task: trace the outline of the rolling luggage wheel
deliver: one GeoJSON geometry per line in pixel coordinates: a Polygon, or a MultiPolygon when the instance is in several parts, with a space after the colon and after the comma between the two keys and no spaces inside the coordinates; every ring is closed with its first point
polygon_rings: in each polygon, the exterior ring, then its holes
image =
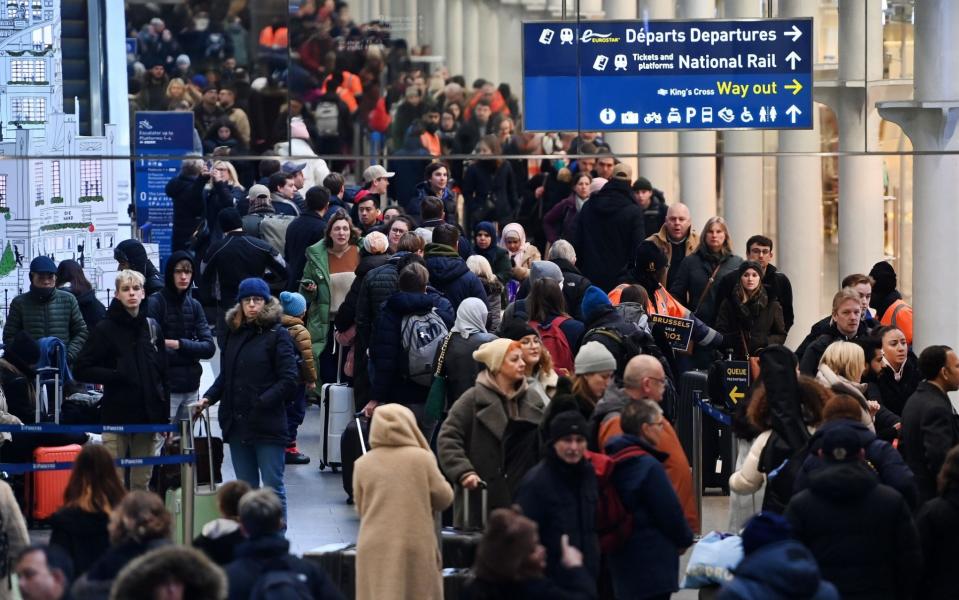
{"type": "Polygon", "coordinates": [[[320,461],[319,465],[319,469],[321,472],[325,471],[326,467],[327,466],[325,462],[321,461],[320,461]]]}

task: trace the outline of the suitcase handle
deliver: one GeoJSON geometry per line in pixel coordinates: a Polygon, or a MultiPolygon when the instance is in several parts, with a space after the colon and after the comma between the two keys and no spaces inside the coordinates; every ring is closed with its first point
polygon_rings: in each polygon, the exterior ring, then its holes
{"type": "Polygon", "coordinates": [[[362,412],[355,417],[355,423],[357,427],[357,432],[358,434],[363,455],[366,455],[368,451],[364,437],[360,419],[361,419],[362,412]]]}
{"type": "MultiPolygon", "coordinates": [[[[488,497],[488,492],[487,485],[484,481],[480,480],[479,484],[479,488],[481,492],[481,505],[480,530],[485,529],[487,523],[488,497]]],[[[469,499],[470,497],[470,490],[465,487],[461,487],[463,496],[463,524],[464,530],[471,530],[476,529],[470,525],[470,516],[471,516],[469,499]]]]}
{"type": "Polygon", "coordinates": [[[36,370],[35,385],[35,423],[42,423],[42,418],[49,415],[49,396],[47,390],[49,383],[53,383],[54,389],[54,422],[59,424],[61,406],[62,404],[62,393],[60,373],[58,367],[43,367],[36,370]]]}
{"type": "MultiPolygon", "coordinates": [[[[200,422],[205,424],[205,428],[201,427],[201,432],[205,429],[207,441],[207,454],[210,477],[209,481],[212,489],[215,492],[217,488],[215,477],[215,471],[213,461],[212,432],[211,425],[211,421],[209,413],[209,406],[201,412],[201,417],[200,422]]],[[[194,427],[191,427],[190,429],[194,454],[195,456],[196,451],[194,427]]],[[[194,485],[198,487],[197,471],[194,468],[194,485]]]]}

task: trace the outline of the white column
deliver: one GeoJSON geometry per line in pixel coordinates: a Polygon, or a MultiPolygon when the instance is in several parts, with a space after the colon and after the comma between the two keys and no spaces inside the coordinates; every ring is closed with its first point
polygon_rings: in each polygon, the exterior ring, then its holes
{"type": "MultiPolygon", "coordinates": [[[[779,136],[779,151],[797,154],[778,157],[777,180],[779,194],[777,204],[777,228],[779,235],[777,250],[777,266],[788,275],[795,291],[795,322],[787,342],[792,347],[796,346],[814,322],[821,318],[822,312],[819,302],[822,295],[823,246],[823,222],[821,192],[822,171],[820,156],[801,154],[820,152],[820,142],[818,110],[814,104],[814,130],[782,131],[779,136]]],[[[780,0],[780,14],[784,17],[815,16],[819,0],[780,0]]]]}
{"type": "Polygon", "coordinates": [[[480,76],[480,21],[479,0],[464,0],[462,26],[457,30],[462,32],[463,40],[463,72],[466,82],[468,93],[473,81],[480,76]]]}
{"type": "MultiPolygon", "coordinates": [[[[678,133],[679,165],[680,191],[683,201],[688,205],[694,225],[698,228],[709,218],[717,214],[716,166],[716,156],[683,156],[687,154],[713,154],[716,150],[716,133],[712,131],[691,131],[678,133]]],[[[709,19],[715,17],[715,0],[683,0],[681,4],[682,18],[691,19],[709,19]]],[[[735,249],[741,253],[741,248],[736,244],[735,249]]]]}
{"type": "MultiPolygon", "coordinates": [[[[619,156],[620,160],[629,164],[633,170],[634,176],[642,175],[638,169],[639,165],[636,156],[625,157],[625,155],[635,155],[638,150],[638,134],[626,132],[604,133],[603,137],[610,146],[613,152],[619,156]]],[[[636,3],[622,0],[604,0],[604,8],[607,18],[611,20],[635,20],[637,16],[636,3]]]]}
{"type": "Polygon", "coordinates": [[[446,60],[448,66],[447,39],[447,20],[446,16],[447,8],[447,0],[432,0],[430,13],[428,21],[429,27],[424,32],[431,45],[433,54],[443,56],[446,60]]]}
{"type": "MultiPolygon", "coordinates": [[[[648,178],[654,186],[662,190],[670,203],[681,200],[686,201],[685,192],[679,189],[678,172],[679,160],[674,156],[644,156],[639,159],[638,174],[648,178]]],[[[639,152],[646,154],[676,154],[679,150],[677,132],[641,132],[639,136],[639,152]]],[[[640,20],[649,19],[675,19],[675,0],[640,0],[638,14],[634,16],[640,20]]],[[[706,215],[694,213],[692,215],[693,225],[698,231],[712,213],[706,215]]],[[[633,2],[618,0],[616,4],[633,4],[633,2]]]]}
{"type": "Polygon", "coordinates": [[[407,31],[405,35],[408,47],[411,51],[415,46],[419,45],[419,17],[417,0],[403,0],[403,4],[404,16],[406,20],[407,31]]]}
{"type": "Polygon", "coordinates": [[[522,67],[522,7],[516,6],[501,5],[499,9],[500,15],[499,21],[501,30],[499,34],[500,45],[499,78],[498,83],[504,82],[509,84],[512,92],[517,98],[522,99],[523,88],[522,67]]]}
{"type": "MultiPolygon", "coordinates": [[[[745,254],[745,244],[750,236],[764,232],[763,205],[763,159],[761,155],[763,147],[763,133],[759,131],[723,131],[722,135],[724,144],[723,175],[723,211],[736,251],[741,254],[745,254]],[[729,156],[737,153],[752,153],[752,156],[729,156]]],[[[761,4],[753,0],[724,0],[724,18],[759,18],[763,16],[761,4]]]]}
{"type": "Polygon", "coordinates": [[[483,38],[480,44],[480,71],[478,76],[492,82],[497,85],[500,81],[499,66],[500,43],[499,14],[496,7],[491,2],[477,0],[479,7],[479,29],[483,38]]]}
{"type": "Polygon", "coordinates": [[[383,10],[381,0],[368,0],[369,8],[368,6],[369,11],[368,16],[370,20],[380,20],[383,14],[383,10]]]}
{"type": "Polygon", "coordinates": [[[464,66],[463,40],[464,36],[463,19],[463,0],[446,0],[446,18],[447,64],[451,75],[463,74],[464,66]]]}
{"type": "MultiPolygon", "coordinates": [[[[879,0],[841,0],[839,11],[839,81],[866,81],[864,87],[840,90],[843,97],[836,108],[839,131],[839,152],[865,152],[878,150],[879,134],[879,119],[874,107],[868,102],[868,81],[882,79],[883,53],[882,40],[881,5],[879,0]]],[[[882,156],[870,154],[847,155],[841,154],[839,160],[839,277],[854,273],[867,273],[873,264],[883,258],[884,219],[882,156]]]]}
{"type": "Polygon", "coordinates": [[[955,309],[955,300],[959,295],[959,280],[955,276],[955,253],[949,250],[954,248],[959,224],[959,203],[955,200],[959,185],[959,138],[954,125],[959,118],[959,57],[954,51],[954,37],[959,28],[959,4],[949,0],[923,0],[915,4],[915,101],[880,103],[882,116],[899,124],[910,138],[916,152],[944,152],[948,154],[916,155],[913,160],[914,176],[913,229],[913,274],[914,346],[920,349],[933,344],[946,344],[955,347],[959,344],[959,313],[955,309]]]}

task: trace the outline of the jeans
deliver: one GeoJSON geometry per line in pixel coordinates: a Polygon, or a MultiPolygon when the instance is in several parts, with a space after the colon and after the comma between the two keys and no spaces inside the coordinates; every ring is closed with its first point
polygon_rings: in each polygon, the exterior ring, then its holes
{"type": "Polygon", "coordinates": [[[245,443],[229,438],[230,454],[235,474],[238,479],[247,482],[252,488],[259,488],[261,482],[275,491],[283,506],[284,523],[287,517],[287,502],[283,477],[285,468],[285,446],[281,444],[261,443],[245,443]]]}
{"type": "Polygon", "coordinates": [[[288,434],[290,441],[288,448],[295,448],[296,444],[298,428],[304,421],[306,413],[306,386],[302,383],[297,386],[293,399],[285,404],[288,429],[288,434]]]}
{"type": "MultiPolygon", "coordinates": [[[[162,434],[152,433],[120,434],[102,433],[102,444],[116,458],[130,458],[158,456],[163,441],[162,434]]],[[[152,466],[129,468],[130,475],[129,490],[147,490],[153,470],[152,466]]],[[[122,482],[124,479],[124,468],[118,468],[118,473],[122,482]]]]}
{"type": "MultiPolygon", "coordinates": [[[[183,393],[179,393],[171,392],[170,397],[170,414],[171,422],[176,423],[179,410],[181,405],[185,407],[185,406],[198,400],[199,390],[194,390],[194,391],[183,393]]],[[[185,412],[184,415],[188,417],[190,414],[185,412]]]]}

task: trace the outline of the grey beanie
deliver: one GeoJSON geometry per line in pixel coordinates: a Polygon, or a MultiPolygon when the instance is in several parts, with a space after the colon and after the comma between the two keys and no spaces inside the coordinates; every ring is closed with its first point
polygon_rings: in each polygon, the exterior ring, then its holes
{"type": "Polygon", "coordinates": [[[551,261],[532,261],[530,268],[529,279],[530,286],[542,278],[552,278],[562,285],[564,277],[559,266],[551,261]]]}
{"type": "Polygon", "coordinates": [[[592,341],[581,346],[575,358],[574,369],[577,375],[607,371],[615,371],[617,367],[616,361],[613,355],[600,342],[592,341]]]}

